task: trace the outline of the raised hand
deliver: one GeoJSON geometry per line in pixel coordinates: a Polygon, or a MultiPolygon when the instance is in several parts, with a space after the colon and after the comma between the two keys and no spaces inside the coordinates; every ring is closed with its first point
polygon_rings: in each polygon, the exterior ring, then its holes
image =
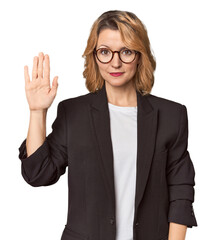
{"type": "Polygon", "coordinates": [[[24,66],[25,86],[25,90],[27,99],[29,106],[30,111],[43,111],[48,109],[51,105],[57,93],[58,83],[57,81],[58,77],[54,77],[52,84],[52,88],[50,88],[50,62],[49,57],[47,54],[44,56],[43,52],[40,52],[38,56],[35,56],[33,60],[32,81],[30,81],[30,77],[28,71],[28,65],[24,66]],[[45,61],[44,68],[43,65],[43,61],[45,61]]]}

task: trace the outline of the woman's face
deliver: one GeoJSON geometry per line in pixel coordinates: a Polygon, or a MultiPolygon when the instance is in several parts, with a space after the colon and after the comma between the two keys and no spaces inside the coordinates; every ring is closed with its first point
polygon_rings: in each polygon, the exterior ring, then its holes
{"type": "MultiPolygon", "coordinates": [[[[127,64],[122,62],[119,58],[118,53],[115,53],[111,62],[105,64],[100,62],[95,55],[96,60],[100,73],[105,81],[107,82],[105,83],[112,85],[113,87],[117,87],[122,86],[128,84],[135,74],[137,69],[137,64],[139,63],[138,54],[136,56],[135,60],[132,62],[127,64]],[[110,74],[113,73],[123,73],[119,76],[114,76],[110,74]]],[[[124,47],[126,47],[122,41],[121,36],[119,30],[104,29],[100,32],[96,48],[97,51],[100,48],[108,48],[112,50],[113,51],[119,51],[124,47]]]]}

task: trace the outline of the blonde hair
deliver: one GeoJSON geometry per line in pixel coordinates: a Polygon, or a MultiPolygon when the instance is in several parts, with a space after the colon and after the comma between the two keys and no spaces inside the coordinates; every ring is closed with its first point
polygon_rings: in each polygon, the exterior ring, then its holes
{"type": "Polygon", "coordinates": [[[97,44],[98,39],[100,32],[104,29],[119,30],[121,35],[122,40],[127,47],[134,50],[138,51],[140,56],[140,62],[133,80],[134,85],[136,90],[140,92],[143,95],[149,94],[154,84],[154,72],[156,68],[156,62],[154,56],[152,55],[150,43],[145,25],[141,22],[135,14],[127,11],[114,10],[105,12],[93,23],[87,43],[86,48],[82,56],[85,60],[83,75],[86,80],[85,84],[87,88],[90,92],[94,92],[102,88],[104,81],[99,71],[95,58],[94,54],[94,50],[97,44]]]}

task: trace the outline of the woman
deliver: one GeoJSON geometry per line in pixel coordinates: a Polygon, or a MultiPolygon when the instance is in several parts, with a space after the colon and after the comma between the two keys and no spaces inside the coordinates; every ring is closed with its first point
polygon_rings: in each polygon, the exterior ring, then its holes
{"type": "Polygon", "coordinates": [[[52,126],[52,131],[46,138],[46,114],[56,95],[58,85],[56,76],[50,89],[50,80],[49,57],[41,53],[34,60],[31,82],[26,65],[25,67],[25,89],[31,115],[27,138],[23,141],[19,149],[19,157],[22,163],[22,174],[27,183],[35,187],[51,185],[57,182],[68,166],[68,179],[69,195],[68,216],[61,240],[77,240],[81,239],[98,240],[140,240],[185,239],[187,227],[197,226],[192,204],[194,200],[194,181],[195,171],[187,149],[188,131],[187,108],[182,104],[155,96],[150,93],[154,83],[154,71],[156,67],[156,63],[150,49],[150,45],[146,29],[136,15],[130,12],[122,11],[109,11],[102,14],[93,24],[84,54],[85,60],[85,68],[83,73],[89,93],[81,96],[63,100],[58,105],[57,116],[52,126]],[[44,74],[43,71],[43,61],[45,61],[44,74]]]}

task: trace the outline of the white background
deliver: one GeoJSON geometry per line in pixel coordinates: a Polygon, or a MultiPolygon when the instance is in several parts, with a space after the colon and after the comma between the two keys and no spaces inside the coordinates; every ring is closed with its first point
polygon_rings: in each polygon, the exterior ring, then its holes
{"type": "Polygon", "coordinates": [[[1,83],[0,92],[1,116],[0,120],[1,144],[1,161],[0,188],[1,192],[0,203],[0,239],[9,240],[13,239],[32,240],[59,240],[66,222],[67,212],[67,171],[53,186],[35,188],[27,184],[21,176],[21,163],[18,157],[18,148],[27,135],[29,119],[29,111],[24,88],[24,65],[28,65],[31,77],[33,58],[41,51],[50,56],[51,64],[51,82],[54,76],[59,76],[59,86],[57,96],[48,111],[47,122],[47,135],[51,130],[51,125],[56,116],[58,103],[64,99],[88,93],[83,76],[84,61],[82,57],[93,22],[104,12],[110,10],[124,10],[134,12],[146,26],[151,44],[157,63],[157,68],[155,74],[155,84],[152,90],[152,94],[184,104],[188,109],[189,130],[188,149],[196,170],[195,183],[195,201],[193,205],[198,224],[198,226],[187,230],[186,239],[214,239],[215,233],[216,196],[215,191],[216,174],[215,153],[216,116],[215,111],[215,85],[216,77],[215,70],[216,42],[215,25],[216,19],[214,1],[183,0],[179,1],[172,0],[112,1],[83,1],[25,0],[14,1],[6,0],[0,2],[0,71],[1,83]]]}

